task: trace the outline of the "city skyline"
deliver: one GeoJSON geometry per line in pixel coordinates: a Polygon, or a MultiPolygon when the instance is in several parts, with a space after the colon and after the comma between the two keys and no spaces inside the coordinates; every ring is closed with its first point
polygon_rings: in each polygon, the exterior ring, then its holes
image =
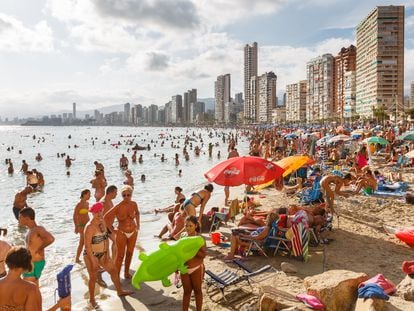
{"type": "MultiPolygon", "coordinates": [[[[0,117],[40,115],[67,109],[75,101],[79,111],[129,102],[146,106],[153,104],[162,105],[174,95],[192,87],[197,88],[199,97],[214,97],[214,82],[217,76],[227,73],[232,75],[231,94],[244,91],[243,76],[243,49],[246,43],[256,41],[261,46],[258,55],[258,74],[273,71],[277,76],[277,94],[280,99],[286,85],[306,79],[306,63],[311,59],[327,53],[334,55],[342,48],[355,43],[356,25],[377,5],[390,5],[390,1],[349,1],[345,3],[335,0],[295,1],[226,1],[227,7],[223,8],[218,0],[206,2],[183,0],[174,2],[174,7],[163,1],[97,1],[35,0],[29,2],[5,0],[0,3],[0,63],[3,73],[0,78],[0,117]],[[320,13],[323,19],[313,17],[320,13]],[[156,9],[163,6],[163,10],[156,9]]],[[[405,94],[410,95],[410,84],[414,76],[414,36],[414,1],[396,2],[391,4],[405,4],[405,94]]]]}

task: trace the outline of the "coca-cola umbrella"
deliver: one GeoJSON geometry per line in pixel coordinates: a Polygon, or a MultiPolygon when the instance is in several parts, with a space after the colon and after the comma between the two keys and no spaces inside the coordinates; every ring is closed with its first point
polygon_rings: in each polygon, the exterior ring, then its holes
{"type": "Polygon", "coordinates": [[[215,166],[203,175],[210,181],[223,186],[238,186],[243,184],[252,186],[262,184],[278,178],[283,175],[284,169],[276,164],[259,157],[249,156],[239,157],[231,158],[220,163],[215,166]]]}

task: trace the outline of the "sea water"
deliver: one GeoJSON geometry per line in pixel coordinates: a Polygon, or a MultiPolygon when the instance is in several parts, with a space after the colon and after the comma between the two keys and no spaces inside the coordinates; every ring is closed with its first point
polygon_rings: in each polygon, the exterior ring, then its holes
{"type": "MultiPolygon", "coordinates": [[[[91,205],[95,201],[90,182],[93,178],[95,168],[94,161],[98,161],[105,166],[105,174],[108,185],[115,185],[120,189],[125,178],[123,172],[119,167],[119,159],[123,153],[128,157],[135,184],[133,199],[137,202],[142,215],[142,222],[138,242],[147,250],[155,249],[160,241],[152,236],[158,233],[167,221],[165,215],[156,216],[150,212],[157,208],[163,208],[173,203],[175,198],[174,190],[175,186],[180,186],[187,197],[202,188],[207,182],[203,174],[216,164],[227,158],[227,144],[222,141],[222,134],[238,133],[238,150],[241,156],[248,153],[248,142],[241,132],[230,129],[128,127],[42,127],[2,126],[0,130],[0,200],[0,226],[8,229],[8,235],[5,239],[12,244],[23,245],[26,229],[19,227],[12,212],[12,207],[15,194],[25,186],[27,178],[19,172],[23,158],[29,165],[29,169],[35,168],[43,173],[46,183],[43,191],[31,193],[28,197],[27,204],[35,209],[37,223],[43,226],[55,236],[55,242],[46,249],[46,267],[41,278],[41,290],[47,301],[56,286],[56,275],[67,263],[73,263],[79,236],[74,233],[73,211],[83,189],[91,189],[91,205]],[[137,155],[143,154],[143,164],[131,162],[132,149],[128,152],[136,143],[142,146],[150,145],[151,150],[138,151],[137,155]],[[184,140],[185,135],[190,135],[193,151],[187,146],[190,157],[190,161],[185,161],[183,154],[184,140]],[[57,153],[65,153],[75,160],[70,168],[66,169],[64,158],[57,157],[57,153]],[[11,158],[15,171],[13,175],[8,175],[5,158],[11,158]],[[210,142],[214,145],[212,158],[208,154],[208,146],[210,142]],[[198,145],[201,149],[200,156],[195,156],[194,149],[198,145]],[[180,164],[176,167],[174,159],[176,152],[179,156],[180,164]],[[38,152],[44,159],[38,162],[34,159],[38,152]],[[165,154],[166,162],[161,162],[160,155],[165,154]],[[144,173],[146,177],[145,182],[141,182],[140,177],[144,173]],[[216,157],[219,150],[222,158],[216,157]],[[14,150],[7,151],[8,146],[14,150]],[[125,144],[132,141],[133,145],[125,144]],[[182,175],[177,174],[182,169],[182,175]],[[176,148],[171,147],[172,143],[176,148]]],[[[215,185],[215,189],[211,198],[207,205],[207,210],[213,206],[222,206],[224,202],[223,187],[215,185]]],[[[115,204],[122,200],[118,191],[118,197],[114,200],[115,204]]],[[[83,268],[77,264],[78,270],[83,268]]]]}

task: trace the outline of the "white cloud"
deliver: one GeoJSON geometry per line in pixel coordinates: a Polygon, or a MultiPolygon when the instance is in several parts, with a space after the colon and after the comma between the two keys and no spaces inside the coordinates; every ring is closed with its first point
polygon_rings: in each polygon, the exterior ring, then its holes
{"type": "Polygon", "coordinates": [[[52,29],[48,25],[46,21],[41,21],[32,27],[25,26],[22,22],[15,18],[6,14],[0,13],[0,52],[50,52],[54,50],[52,29]]]}

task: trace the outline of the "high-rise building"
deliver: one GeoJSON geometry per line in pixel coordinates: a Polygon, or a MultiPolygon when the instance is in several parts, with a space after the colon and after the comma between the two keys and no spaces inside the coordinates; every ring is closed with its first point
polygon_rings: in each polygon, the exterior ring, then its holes
{"type": "Polygon", "coordinates": [[[278,106],[272,110],[272,123],[279,125],[287,123],[286,122],[286,106],[284,105],[280,105],[278,106]]]}
{"type": "Polygon", "coordinates": [[[225,105],[231,102],[231,97],[230,93],[231,87],[231,78],[230,74],[226,74],[218,76],[215,82],[215,116],[216,122],[220,123],[224,123],[226,118],[225,113],[225,105]]]}
{"type": "Polygon", "coordinates": [[[181,123],[182,119],[182,96],[180,95],[174,95],[176,96],[172,96],[171,105],[171,123],[176,124],[181,123]]]}
{"type": "Polygon", "coordinates": [[[123,119],[124,117],[123,121],[127,123],[131,122],[130,121],[130,107],[131,107],[130,103],[126,103],[125,105],[124,103],[124,110],[123,119]]]}
{"type": "Polygon", "coordinates": [[[197,121],[203,121],[202,117],[205,112],[205,103],[203,102],[198,102],[194,103],[191,103],[190,108],[190,114],[191,118],[190,122],[193,123],[194,123],[197,121]]]}
{"type": "Polygon", "coordinates": [[[148,124],[151,125],[155,125],[158,121],[158,106],[154,104],[153,104],[148,107],[148,124]]]}
{"type": "Polygon", "coordinates": [[[257,121],[260,123],[272,123],[272,111],[276,106],[276,88],[277,76],[272,72],[267,72],[262,75],[258,77],[258,106],[257,121]]]}
{"type": "MultiPolygon", "coordinates": [[[[249,114],[246,120],[248,124],[249,123],[256,123],[258,118],[258,108],[259,110],[258,103],[258,80],[259,80],[258,76],[252,76],[250,79],[250,85],[249,106],[249,114]]],[[[245,103],[244,107],[246,107],[246,100],[245,103]]]]}
{"type": "Polygon", "coordinates": [[[197,101],[197,89],[191,89],[184,93],[183,100],[183,121],[184,123],[188,123],[191,122],[191,116],[190,111],[191,103],[196,103],[197,101]]]}
{"type": "Polygon", "coordinates": [[[411,83],[410,102],[410,107],[411,109],[414,108],[414,81],[412,81],[411,83]]]}
{"type": "MultiPolygon", "coordinates": [[[[244,94],[245,98],[244,107],[244,117],[246,123],[250,123],[255,121],[255,116],[254,116],[256,108],[252,106],[254,106],[256,102],[256,93],[252,92],[251,87],[252,87],[252,77],[256,77],[258,73],[258,46],[255,41],[251,46],[247,44],[244,48],[244,94]]],[[[256,85],[253,86],[256,90],[256,85]]]]}
{"type": "Polygon", "coordinates": [[[343,47],[339,53],[334,59],[335,62],[334,67],[334,73],[333,77],[334,81],[334,90],[333,99],[334,97],[333,110],[336,114],[337,118],[343,121],[345,110],[345,76],[347,76],[348,84],[353,82],[348,80],[351,79],[356,75],[346,73],[352,72],[356,73],[356,46],[351,45],[347,48],[343,47]]]}
{"type": "Polygon", "coordinates": [[[306,121],[309,123],[317,123],[334,118],[333,105],[333,75],[334,59],[331,54],[325,54],[310,60],[307,64],[307,79],[308,87],[306,109],[306,121]]]}
{"type": "Polygon", "coordinates": [[[172,123],[172,101],[169,101],[169,102],[165,104],[164,109],[164,114],[165,124],[168,125],[172,123]]]}
{"type": "Polygon", "coordinates": [[[357,27],[356,40],[357,44],[356,71],[356,111],[359,115],[369,117],[373,116],[373,109],[382,107],[392,115],[397,115],[398,110],[403,106],[404,85],[404,6],[394,6],[378,6],[372,11],[368,15],[357,27]]]}
{"type": "Polygon", "coordinates": [[[234,101],[236,105],[237,104],[238,105],[243,104],[244,100],[243,102],[243,93],[241,92],[237,93],[235,93],[234,101]]]}
{"type": "MultiPolygon", "coordinates": [[[[286,118],[286,122],[304,123],[306,119],[306,107],[307,85],[307,80],[302,80],[297,83],[286,85],[286,104],[285,108],[286,118]]],[[[280,121],[280,118],[277,119],[280,121]]]]}
{"type": "Polygon", "coordinates": [[[76,103],[71,104],[73,105],[73,118],[76,119],[77,118],[76,115],[76,103]]]}
{"type": "Polygon", "coordinates": [[[355,116],[356,116],[356,71],[349,71],[344,74],[344,103],[343,118],[348,119],[348,120],[355,116]]]}

